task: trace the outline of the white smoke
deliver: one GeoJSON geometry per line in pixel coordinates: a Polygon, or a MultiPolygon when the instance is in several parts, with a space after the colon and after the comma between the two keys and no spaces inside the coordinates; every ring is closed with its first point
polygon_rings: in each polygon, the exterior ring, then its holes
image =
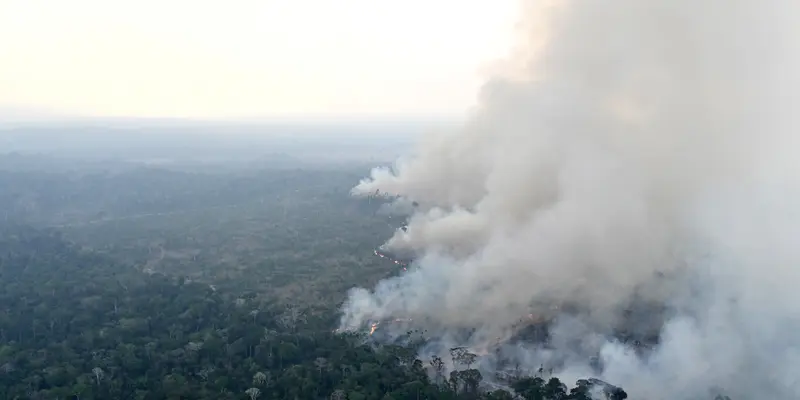
{"type": "MultiPolygon", "coordinates": [[[[353,191],[364,196],[379,190],[420,202],[406,232],[398,231],[387,245],[423,255],[414,271],[379,284],[374,290],[354,289],[344,309],[343,327],[357,327],[372,319],[402,316],[428,322],[442,331],[468,326],[498,336],[528,312],[544,313],[548,305],[571,304],[590,311],[580,315],[587,329],[554,329],[555,352],[570,352],[569,347],[619,323],[619,310],[633,297],[669,305],[671,318],[662,326],[660,347],[645,359],[618,342],[592,343],[601,350],[604,366],[603,377],[624,387],[634,399],[686,399],[705,396],[719,386],[739,398],[800,399],[800,301],[795,293],[800,274],[800,169],[793,159],[800,125],[800,3],[792,0],[532,0],[524,3],[521,42],[509,59],[506,71],[486,84],[471,119],[461,129],[426,139],[412,158],[399,161],[393,170],[377,169],[353,191]]],[[[586,366],[571,358],[565,376],[580,375],[586,366]]]]}

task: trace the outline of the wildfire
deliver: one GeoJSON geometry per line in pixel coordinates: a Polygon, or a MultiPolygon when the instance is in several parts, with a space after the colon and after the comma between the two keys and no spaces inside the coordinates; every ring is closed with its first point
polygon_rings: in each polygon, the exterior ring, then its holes
{"type": "Polygon", "coordinates": [[[378,257],[386,259],[399,266],[403,267],[403,271],[407,271],[408,262],[407,264],[407,262],[395,259],[383,253],[376,250],[372,251],[378,257]]]}

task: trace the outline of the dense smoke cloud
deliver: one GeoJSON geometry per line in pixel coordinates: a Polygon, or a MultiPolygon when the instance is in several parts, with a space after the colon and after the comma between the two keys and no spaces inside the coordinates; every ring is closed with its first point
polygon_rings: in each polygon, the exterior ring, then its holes
{"type": "Polygon", "coordinates": [[[504,71],[486,84],[471,118],[461,129],[428,137],[410,158],[398,161],[394,169],[377,169],[353,191],[365,196],[378,190],[420,202],[405,231],[399,231],[386,245],[420,254],[416,270],[383,282],[373,290],[355,289],[344,307],[343,328],[359,327],[370,320],[394,317],[412,318],[445,335],[464,327],[478,329],[481,338],[503,336],[522,315],[552,313],[551,306],[570,304],[583,312],[559,318],[552,332],[552,350],[516,347],[534,365],[558,352],[567,362],[561,373],[573,377],[589,371],[575,343],[600,352],[603,364],[602,376],[626,388],[633,398],[668,399],[701,397],[722,386],[732,397],[781,399],[800,398],[800,338],[793,329],[800,326],[800,302],[794,286],[800,279],[800,169],[792,157],[798,141],[800,81],[800,3],[792,1],[710,0],[542,0],[523,3],[521,38],[504,71]],[[607,335],[632,300],[667,306],[658,347],[645,358],[607,335]]]}

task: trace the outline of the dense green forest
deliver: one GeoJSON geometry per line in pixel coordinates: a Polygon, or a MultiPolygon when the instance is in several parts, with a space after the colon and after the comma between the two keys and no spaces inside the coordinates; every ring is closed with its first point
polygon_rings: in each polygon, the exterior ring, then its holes
{"type": "Polygon", "coordinates": [[[70,240],[147,273],[158,272],[213,284],[221,289],[258,291],[260,296],[285,297],[298,301],[326,304],[339,301],[346,291],[356,283],[371,284],[395,272],[396,268],[374,259],[372,252],[399,225],[388,216],[376,215],[377,205],[353,200],[349,195],[350,187],[367,171],[366,167],[291,168],[203,172],[114,163],[90,166],[75,164],[70,168],[51,169],[48,164],[35,169],[29,161],[25,169],[0,169],[0,207],[6,220],[59,230],[70,240]]]}
{"type": "Polygon", "coordinates": [[[589,399],[592,391],[610,399],[626,399],[624,390],[594,380],[580,380],[570,387],[543,372],[535,376],[490,377],[473,368],[476,356],[463,348],[451,349],[452,359],[418,360],[418,348],[426,343],[421,335],[406,346],[382,344],[365,333],[336,332],[339,306],[350,286],[374,284],[377,280],[402,272],[396,266],[373,256],[371,251],[402,223],[381,212],[377,202],[349,198],[348,189],[366,172],[360,168],[278,169],[215,173],[135,166],[117,166],[113,169],[0,169],[0,206],[4,210],[0,244],[0,399],[514,399],[589,399]]]}
{"type": "MultiPolygon", "coordinates": [[[[231,399],[252,398],[311,399],[321,398],[348,399],[445,399],[468,398],[509,399],[511,394],[503,390],[481,392],[481,372],[467,368],[471,353],[455,354],[456,361],[466,367],[443,377],[443,361],[435,359],[426,364],[416,358],[415,347],[377,346],[361,334],[332,332],[333,313],[284,304],[257,301],[256,296],[244,296],[230,302],[209,286],[159,274],[142,274],[116,264],[102,255],[76,248],[54,232],[43,232],[20,226],[5,226],[0,242],[3,312],[0,319],[0,394],[3,398],[60,399],[231,399]],[[426,368],[435,371],[431,380],[426,368]]],[[[586,399],[591,383],[583,380],[569,390],[557,378],[521,377],[508,383],[523,398],[586,399]]],[[[609,398],[626,398],[621,391],[609,398]]]]}

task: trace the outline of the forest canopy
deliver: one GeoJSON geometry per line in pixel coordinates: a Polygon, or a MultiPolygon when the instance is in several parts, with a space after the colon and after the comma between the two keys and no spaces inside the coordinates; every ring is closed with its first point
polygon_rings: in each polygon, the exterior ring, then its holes
{"type": "Polygon", "coordinates": [[[384,342],[366,332],[337,332],[340,305],[351,286],[373,284],[381,279],[402,273],[402,267],[375,256],[374,249],[404,223],[383,208],[378,200],[350,198],[348,189],[361,173],[360,167],[210,173],[169,169],[125,167],[114,173],[89,170],[2,170],[0,201],[5,212],[0,232],[0,398],[15,399],[552,399],[627,398],[624,389],[589,378],[567,383],[545,370],[498,375],[478,368],[474,351],[451,348],[449,358],[420,356],[426,337],[418,333],[415,340],[384,342]]]}

